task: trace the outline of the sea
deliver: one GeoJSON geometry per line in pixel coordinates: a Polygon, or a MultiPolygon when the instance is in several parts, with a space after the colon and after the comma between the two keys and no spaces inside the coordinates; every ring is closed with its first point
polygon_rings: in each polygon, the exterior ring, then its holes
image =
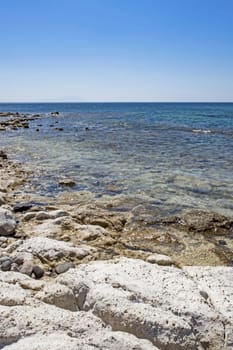
{"type": "Polygon", "coordinates": [[[0,134],[0,149],[4,149],[12,159],[23,163],[25,167],[35,172],[34,187],[40,195],[55,197],[66,191],[91,194],[92,201],[102,201],[116,206],[118,210],[127,211],[139,205],[149,209],[155,209],[163,214],[177,214],[192,209],[198,209],[217,212],[233,218],[233,103],[5,103],[0,105],[0,111],[18,112],[31,115],[40,113],[43,118],[31,121],[29,129],[10,130],[0,134]],[[59,179],[69,177],[75,181],[75,186],[69,189],[59,185],[59,179]],[[58,117],[50,114],[55,111],[59,112],[58,117]]]}

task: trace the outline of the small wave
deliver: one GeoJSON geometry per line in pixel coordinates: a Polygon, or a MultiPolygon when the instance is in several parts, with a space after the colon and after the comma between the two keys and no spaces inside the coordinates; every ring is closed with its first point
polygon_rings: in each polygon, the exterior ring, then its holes
{"type": "Polygon", "coordinates": [[[202,133],[207,134],[213,132],[211,130],[207,129],[192,129],[192,132],[197,133],[202,133]]]}

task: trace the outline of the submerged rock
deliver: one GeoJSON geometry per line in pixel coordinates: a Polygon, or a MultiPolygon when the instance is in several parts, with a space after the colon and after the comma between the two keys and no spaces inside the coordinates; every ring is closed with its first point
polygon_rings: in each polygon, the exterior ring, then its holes
{"type": "Polygon", "coordinates": [[[233,227],[233,221],[226,217],[222,215],[216,213],[203,211],[199,210],[192,210],[184,215],[183,220],[183,224],[188,231],[198,232],[210,234],[214,235],[221,234],[227,234],[231,231],[232,233],[233,227]]]}

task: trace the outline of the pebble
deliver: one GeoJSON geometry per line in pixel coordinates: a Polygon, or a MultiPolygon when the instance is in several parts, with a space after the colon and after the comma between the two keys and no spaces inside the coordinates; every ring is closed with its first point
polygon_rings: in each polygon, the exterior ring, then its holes
{"type": "Polygon", "coordinates": [[[44,274],[44,270],[39,266],[35,265],[34,267],[33,265],[32,273],[34,273],[35,277],[38,279],[42,278],[44,274]]]}
{"type": "Polygon", "coordinates": [[[55,271],[57,274],[61,274],[67,271],[71,268],[74,268],[75,267],[73,263],[71,262],[65,262],[63,263],[62,263],[58,265],[55,267],[55,271]]]}
{"type": "Polygon", "coordinates": [[[8,260],[4,261],[1,265],[1,270],[4,271],[10,271],[11,270],[12,260],[8,260]]]}

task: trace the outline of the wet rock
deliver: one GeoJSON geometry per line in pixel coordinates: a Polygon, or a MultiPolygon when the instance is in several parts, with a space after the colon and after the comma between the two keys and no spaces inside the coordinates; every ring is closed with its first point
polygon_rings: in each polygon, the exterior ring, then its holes
{"type": "Polygon", "coordinates": [[[63,263],[62,263],[58,265],[55,267],[55,271],[57,274],[61,274],[67,271],[71,268],[74,268],[75,267],[73,263],[69,262],[65,262],[63,263]]]}
{"type": "Polygon", "coordinates": [[[36,266],[33,266],[32,272],[35,276],[35,278],[39,279],[43,277],[44,273],[44,271],[40,266],[34,265],[36,266]]]}
{"type": "Polygon", "coordinates": [[[75,211],[73,215],[76,220],[80,223],[87,225],[87,224],[100,226],[104,228],[108,228],[119,231],[122,231],[126,222],[126,220],[125,216],[117,213],[113,213],[107,210],[102,209],[95,206],[89,205],[85,205],[81,207],[80,207],[75,211]]]}
{"type": "Polygon", "coordinates": [[[16,222],[11,211],[3,208],[0,208],[0,236],[9,236],[14,234],[15,232],[16,226],[16,222]]]}
{"type": "Polygon", "coordinates": [[[33,206],[32,204],[28,203],[18,203],[14,206],[13,211],[17,213],[17,212],[21,213],[26,211],[32,208],[33,206]]]}
{"type": "Polygon", "coordinates": [[[219,214],[210,212],[207,212],[199,210],[192,210],[184,215],[184,221],[183,223],[187,230],[191,232],[198,232],[210,234],[214,235],[221,234],[228,234],[233,228],[233,220],[219,214]]]}
{"type": "Polygon", "coordinates": [[[57,111],[53,112],[51,112],[51,115],[54,116],[58,116],[59,114],[59,112],[57,111]]]}
{"type": "Polygon", "coordinates": [[[146,261],[150,263],[154,264],[154,263],[159,265],[168,266],[173,264],[173,260],[169,256],[161,254],[158,254],[154,253],[156,254],[151,254],[151,255],[147,257],[146,261]]]}

